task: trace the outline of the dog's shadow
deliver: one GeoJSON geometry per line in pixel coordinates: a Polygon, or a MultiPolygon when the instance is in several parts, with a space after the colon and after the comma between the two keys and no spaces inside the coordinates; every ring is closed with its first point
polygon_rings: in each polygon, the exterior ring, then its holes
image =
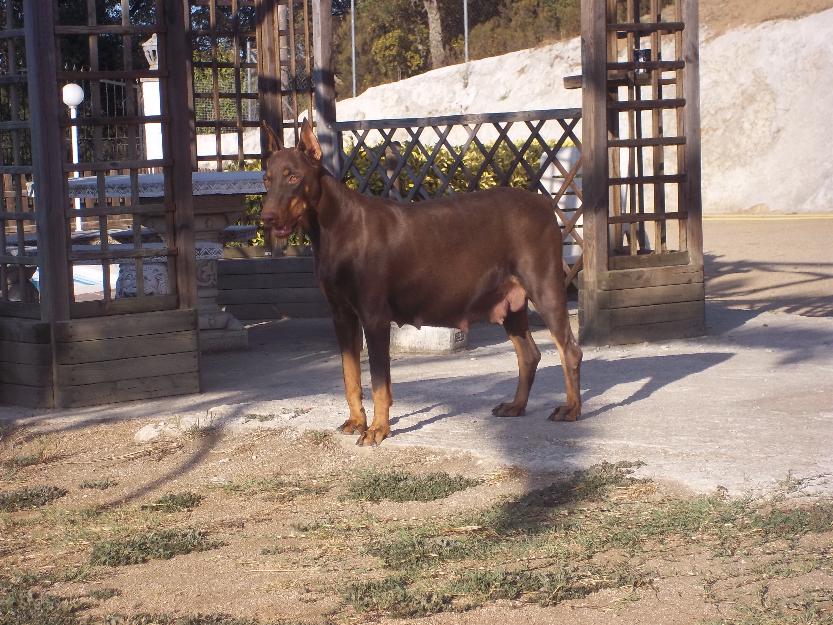
{"type": "MultiPolygon", "coordinates": [[[[582,366],[583,393],[582,398],[585,408],[598,404],[600,398],[604,403],[584,412],[580,420],[591,419],[622,407],[633,405],[650,397],[655,393],[680,381],[703,372],[728,360],[733,354],[717,352],[626,358],[612,360],[586,360],[582,366]],[[616,386],[639,384],[625,399],[612,400],[604,396],[616,386]]],[[[480,414],[491,419],[491,409],[497,404],[513,397],[517,383],[516,375],[490,373],[472,376],[413,381],[395,384],[395,396],[409,403],[417,403],[428,394],[435,400],[431,405],[393,418],[390,425],[402,424],[406,427],[396,429],[394,435],[417,431],[437,422],[463,415],[480,414]],[[430,414],[439,408],[441,412],[413,423],[413,418],[425,414],[430,414]]],[[[531,394],[527,414],[546,410],[548,414],[565,399],[564,382],[560,365],[539,368],[531,394]]]]}

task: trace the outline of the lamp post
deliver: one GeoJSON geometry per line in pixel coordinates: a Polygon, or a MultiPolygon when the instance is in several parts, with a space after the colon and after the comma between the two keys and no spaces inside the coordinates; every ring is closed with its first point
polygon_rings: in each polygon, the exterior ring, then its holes
{"type": "Polygon", "coordinates": [[[463,10],[464,32],[464,55],[465,63],[469,62],[469,32],[468,15],[468,0],[463,0],[463,10]]]}
{"type": "Polygon", "coordinates": [[[352,94],[355,98],[357,94],[356,81],[356,52],[355,29],[355,0],[351,0],[351,49],[352,71],[352,94]]]}
{"type": "MultiPolygon", "coordinates": [[[[69,109],[70,119],[74,121],[77,117],[77,110],[84,99],[84,91],[82,87],[75,83],[69,83],[64,86],[62,90],[62,96],[63,102],[69,109]]],[[[77,124],[71,124],[72,161],[75,166],[79,161],[78,132],[77,124]]],[[[79,231],[83,230],[82,218],[77,213],[75,221],[75,230],[79,231]]],[[[80,212],[81,206],[81,201],[79,197],[74,199],[76,213],[80,212]]],[[[73,177],[78,178],[81,174],[77,170],[73,172],[73,177]]]]}

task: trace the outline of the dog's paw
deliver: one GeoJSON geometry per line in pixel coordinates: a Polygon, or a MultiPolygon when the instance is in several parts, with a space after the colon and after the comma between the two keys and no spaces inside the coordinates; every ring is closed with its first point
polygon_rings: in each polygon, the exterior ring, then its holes
{"type": "Polygon", "coordinates": [[[357,433],[360,434],[364,433],[367,429],[366,423],[358,422],[349,419],[336,429],[343,434],[347,434],[348,435],[357,433]]]}
{"type": "Polygon", "coordinates": [[[519,406],[511,402],[504,402],[494,407],[492,411],[492,415],[499,417],[518,417],[525,414],[525,406],[519,406]]]}
{"type": "Polygon", "coordinates": [[[375,426],[368,429],[359,437],[356,444],[360,446],[378,446],[383,440],[389,436],[390,432],[390,428],[386,426],[385,428],[375,426]]]}
{"type": "Polygon", "coordinates": [[[565,405],[559,407],[547,418],[551,421],[556,421],[573,422],[577,420],[581,412],[581,406],[565,405]]]}

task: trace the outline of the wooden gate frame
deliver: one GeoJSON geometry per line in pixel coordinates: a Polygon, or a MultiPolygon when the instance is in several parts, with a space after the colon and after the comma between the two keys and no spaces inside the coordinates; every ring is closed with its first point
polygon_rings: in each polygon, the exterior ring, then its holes
{"type": "Polygon", "coordinates": [[[626,343],[703,335],[705,331],[700,150],[698,0],[677,0],[675,21],[662,22],[659,0],[642,0],[655,19],[641,23],[640,0],[582,0],[583,135],[585,235],[584,266],[580,291],[580,338],[584,344],[626,343]],[[621,235],[621,223],[640,224],[652,221],[663,224],[672,218],[679,220],[680,251],[638,250],[635,236],[631,237],[628,253],[620,257],[610,239],[621,235]],[[640,167],[643,163],[643,146],[655,151],[673,145],[677,151],[676,172],[669,176],[655,156],[652,175],[623,176],[618,170],[618,150],[622,147],[637,148],[640,167]],[[641,207],[631,206],[628,215],[618,212],[618,189],[625,187],[634,197],[639,187],[664,187],[665,182],[678,185],[678,211],[667,211],[664,193],[655,195],[654,213],[643,213],[641,207]],[[621,138],[618,132],[618,117],[621,110],[649,111],[661,124],[654,123],[653,136],[621,138]],[[656,50],[661,33],[673,33],[676,40],[676,60],[635,59],[632,42],[649,35],[656,50]],[[633,87],[636,69],[648,73],[652,100],[633,101],[632,91],[624,102],[617,96],[622,85],[633,87]],[[661,110],[677,109],[676,137],[663,137],[661,110]],[[620,60],[616,39],[619,32],[624,33],[629,47],[626,61],[620,60]],[[617,10],[623,1],[629,4],[625,23],[620,20],[617,10]],[[664,98],[661,86],[674,85],[674,99],[664,98]]]}
{"type": "MultiPolygon", "coordinates": [[[[58,25],[53,0],[24,0],[22,33],[25,40],[30,114],[27,125],[31,134],[37,250],[35,258],[40,276],[40,304],[20,304],[4,301],[0,321],[0,402],[31,406],[70,407],[199,391],[198,334],[196,319],[196,287],[188,93],[188,64],[168,61],[187,57],[184,3],[156,1],[159,20],[153,29],[135,27],[124,19],[120,25],[96,25],[95,0],[87,0],[87,26],[58,25]],[[118,121],[98,115],[86,120],[68,121],[60,101],[59,82],[81,78],[58,67],[56,47],[60,35],[95,37],[103,33],[115,33],[132,40],[151,29],[164,39],[159,56],[166,80],[161,115],[152,120],[166,124],[164,160],[147,164],[134,156],[119,162],[93,162],[78,167],[66,161],[65,131],[68,126],[85,123],[95,126],[118,121]],[[101,216],[105,233],[107,215],[120,213],[117,207],[106,206],[102,198],[103,173],[115,167],[130,169],[134,195],[125,213],[138,204],[137,167],[167,166],[165,210],[170,233],[166,250],[175,295],[109,300],[109,279],[106,275],[103,301],[74,303],[71,288],[71,263],[83,258],[99,262],[106,274],[109,263],[128,258],[140,265],[153,251],[142,248],[134,217],[134,242],[138,244],[129,250],[110,250],[106,234],[97,252],[71,251],[68,237],[71,203],[68,196],[67,173],[88,165],[100,175],[98,204],[87,211],[101,216]]],[[[137,127],[147,118],[134,113],[120,123],[137,127]]],[[[129,59],[124,60],[124,74],[135,77],[149,72],[133,70],[129,59]]],[[[91,80],[109,77],[112,71],[89,71],[91,80]]],[[[4,37],[21,37],[15,30],[5,30],[4,37]]],[[[20,219],[4,211],[3,219],[20,219]]]]}

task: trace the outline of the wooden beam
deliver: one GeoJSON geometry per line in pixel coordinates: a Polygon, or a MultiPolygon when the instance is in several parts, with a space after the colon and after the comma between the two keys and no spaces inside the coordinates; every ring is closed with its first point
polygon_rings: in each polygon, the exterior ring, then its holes
{"type": "Polygon", "coordinates": [[[69,319],[69,302],[70,268],[65,237],[68,226],[61,208],[67,201],[64,188],[65,180],[63,158],[65,152],[60,128],[59,115],[63,108],[56,78],[57,66],[55,37],[53,26],[55,22],[54,3],[35,0],[24,0],[25,35],[31,127],[32,157],[36,199],[36,216],[38,235],[41,312],[43,321],[54,322],[69,319]]]}
{"type": "Polygon", "coordinates": [[[160,65],[170,71],[170,78],[163,85],[163,114],[171,120],[166,129],[165,143],[166,155],[172,162],[169,175],[173,206],[174,245],[177,251],[176,266],[176,282],[180,309],[194,309],[197,303],[194,217],[193,202],[191,148],[193,138],[192,125],[193,115],[189,105],[190,64],[183,60],[191,58],[191,51],[186,33],[188,19],[186,10],[187,0],[178,0],[165,4],[165,24],[167,31],[164,36],[164,57],[160,56],[160,65]]]}
{"type": "Polygon", "coordinates": [[[683,33],[683,59],[685,63],[685,69],[683,73],[684,93],[688,104],[683,110],[684,135],[688,138],[684,150],[687,179],[681,187],[681,198],[684,202],[681,209],[688,213],[687,228],[687,245],[693,265],[703,266],[702,196],[701,187],[701,140],[699,56],[699,0],[680,0],[682,4],[682,17],[686,27],[683,33]]]}
{"type": "Polygon", "coordinates": [[[594,343],[604,339],[606,334],[605,317],[600,314],[597,282],[601,273],[607,271],[608,253],[608,166],[607,56],[606,0],[586,0],[581,3],[583,88],[582,118],[583,176],[584,243],[582,280],[580,292],[580,302],[583,323],[580,332],[582,342],[594,343]]]}
{"type": "Polygon", "coordinates": [[[316,132],[322,151],[322,161],[333,175],[340,171],[340,156],[337,144],[336,119],[336,104],[335,81],[332,58],[332,4],[330,0],[312,0],[312,11],[314,50],[314,63],[313,76],[316,132]]]}

